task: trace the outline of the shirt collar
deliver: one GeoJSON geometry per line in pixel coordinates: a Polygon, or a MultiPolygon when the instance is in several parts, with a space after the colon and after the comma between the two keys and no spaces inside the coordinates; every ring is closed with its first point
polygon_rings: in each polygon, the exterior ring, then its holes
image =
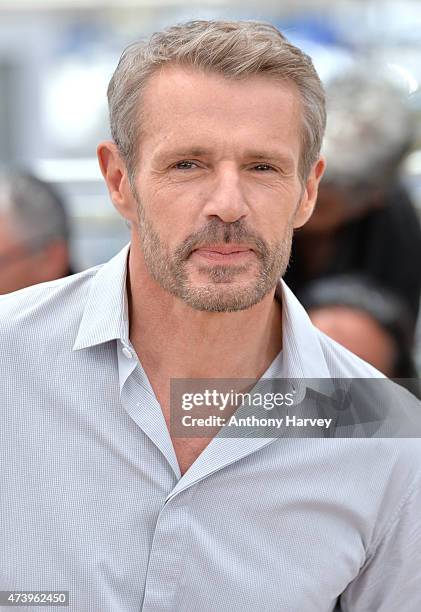
{"type": "MultiPolygon", "coordinates": [[[[125,344],[129,344],[129,331],[126,284],[128,255],[131,244],[128,244],[113,258],[99,269],[92,281],[73,350],[78,350],[104,343],[114,339],[119,339],[125,344]]],[[[276,292],[276,297],[281,300],[283,307],[283,363],[284,377],[294,379],[328,379],[330,375],[316,329],[311,322],[303,307],[282,279],[280,280],[276,292]]]]}
{"type": "Polygon", "coordinates": [[[127,244],[119,253],[99,269],[92,280],[73,350],[83,349],[107,342],[114,339],[121,339],[124,344],[128,344],[129,338],[128,310],[126,285],[127,263],[130,244],[127,244]]]}
{"type": "Polygon", "coordinates": [[[312,323],[304,308],[283,280],[281,279],[277,287],[275,294],[282,304],[283,338],[283,352],[286,357],[284,364],[285,377],[293,377],[313,379],[331,377],[320,342],[318,330],[312,323]]]}
{"type": "Polygon", "coordinates": [[[300,403],[306,395],[308,387],[319,394],[330,397],[334,392],[334,385],[325,357],[320,340],[320,333],[313,324],[304,308],[283,280],[281,279],[277,287],[275,295],[282,303],[283,349],[283,359],[282,378],[289,379],[295,391],[295,402],[300,403]]]}

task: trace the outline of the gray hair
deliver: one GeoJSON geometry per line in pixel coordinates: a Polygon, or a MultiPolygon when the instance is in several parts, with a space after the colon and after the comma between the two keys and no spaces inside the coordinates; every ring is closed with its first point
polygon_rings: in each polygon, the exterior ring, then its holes
{"type": "Polygon", "coordinates": [[[0,214],[5,215],[9,218],[13,228],[21,240],[34,242],[41,245],[57,238],[69,240],[69,223],[64,204],[60,196],[51,186],[25,171],[9,170],[3,169],[0,173],[0,214]]]}
{"type": "Polygon", "coordinates": [[[302,151],[300,159],[300,179],[305,180],[319,156],[326,122],[325,100],[323,86],[309,56],[293,45],[273,25],[255,21],[234,21],[199,20],[175,25],[154,34],[147,40],[134,43],[125,49],[109,84],[108,94],[111,134],[128,168],[129,176],[133,178],[137,161],[137,145],[140,134],[139,103],[148,78],[161,67],[170,63],[196,67],[201,70],[219,73],[228,78],[242,79],[257,74],[272,76],[281,80],[293,82],[299,91],[303,108],[302,151]]]}
{"type": "Polygon", "coordinates": [[[329,118],[323,145],[323,152],[327,160],[327,169],[323,182],[345,188],[360,187],[368,188],[394,180],[401,162],[412,146],[415,131],[414,118],[410,108],[408,98],[381,70],[379,66],[369,64],[364,66],[357,66],[352,70],[332,80],[326,87],[328,112],[329,118]]]}

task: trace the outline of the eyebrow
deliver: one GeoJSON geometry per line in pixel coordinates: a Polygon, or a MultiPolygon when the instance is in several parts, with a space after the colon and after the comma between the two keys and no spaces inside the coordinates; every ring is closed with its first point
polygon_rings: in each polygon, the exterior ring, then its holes
{"type": "Polygon", "coordinates": [[[182,159],[183,158],[198,157],[205,156],[210,154],[210,150],[200,147],[194,147],[190,148],[177,149],[171,150],[158,152],[154,158],[158,161],[164,161],[168,159],[178,158],[182,159]]]}
{"type": "MultiPolygon", "coordinates": [[[[276,160],[281,162],[294,163],[293,157],[289,153],[270,150],[265,151],[263,150],[257,150],[249,149],[244,152],[244,157],[259,160],[276,160]]],[[[184,158],[205,156],[211,154],[211,150],[203,147],[192,147],[188,148],[175,150],[158,153],[155,159],[162,160],[170,158],[184,158]]]]}
{"type": "Polygon", "coordinates": [[[250,158],[256,159],[279,160],[279,161],[293,163],[294,161],[292,156],[286,152],[282,152],[273,150],[261,151],[263,150],[245,150],[245,157],[250,158]]]}

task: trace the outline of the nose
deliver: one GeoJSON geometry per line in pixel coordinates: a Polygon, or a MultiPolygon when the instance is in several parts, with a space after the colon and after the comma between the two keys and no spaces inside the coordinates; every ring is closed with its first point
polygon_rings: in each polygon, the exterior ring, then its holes
{"type": "Polygon", "coordinates": [[[218,217],[223,221],[227,223],[232,223],[247,216],[248,211],[248,207],[242,184],[239,170],[232,167],[223,167],[215,175],[209,186],[208,196],[205,201],[205,205],[202,211],[207,217],[218,217]]]}

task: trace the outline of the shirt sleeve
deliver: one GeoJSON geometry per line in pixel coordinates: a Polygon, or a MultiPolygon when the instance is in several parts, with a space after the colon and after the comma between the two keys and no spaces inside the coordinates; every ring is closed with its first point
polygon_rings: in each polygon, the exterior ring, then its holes
{"type": "Polygon", "coordinates": [[[341,612],[421,612],[421,475],[420,473],[394,515],[390,520],[386,532],[376,545],[359,574],[348,586],[341,596],[339,602],[341,612]]]}

